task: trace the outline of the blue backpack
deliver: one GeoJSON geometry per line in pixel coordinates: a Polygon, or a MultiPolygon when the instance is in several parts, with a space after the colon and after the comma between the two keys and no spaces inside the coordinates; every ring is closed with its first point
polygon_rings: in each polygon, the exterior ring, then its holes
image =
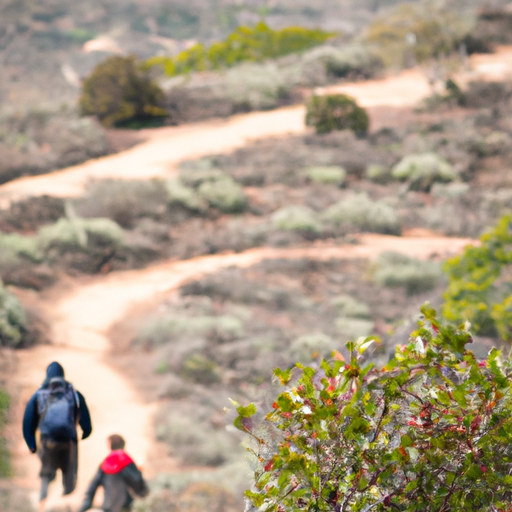
{"type": "Polygon", "coordinates": [[[79,405],[78,396],[72,385],[59,376],[51,379],[46,387],[38,391],[38,401],[39,422],[38,427],[42,436],[58,442],[63,441],[76,440],[77,435],[76,432],[77,412],[79,405]]]}

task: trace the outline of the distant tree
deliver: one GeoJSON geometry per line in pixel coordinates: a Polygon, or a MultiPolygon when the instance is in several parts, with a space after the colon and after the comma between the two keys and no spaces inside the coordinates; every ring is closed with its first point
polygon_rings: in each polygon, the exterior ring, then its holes
{"type": "Polygon", "coordinates": [[[444,316],[451,321],[457,322],[468,320],[472,323],[475,332],[485,335],[498,336],[507,341],[512,341],[512,215],[507,215],[501,219],[495,227],[483,235],[478,246],[468,246],[462,255],[450,259],[445,266],[449,280],[449,284],[444,296],[445,302],[443,309],[444,316]]]}
{"type": "Polygon", "coordinates": [[[342,94],[335,94],[331,95],[313,95],[307,104],[306,125],[315,127],[317,134],[328,133],[334,130],[340,130],[349,129],[359,135],[365,135],[369,127],[369,117],[365,109],[359,106],[354,99],[349,96],[342,94]]]}
{"type": "Polygon", "coordinates": [[[335,353],[331,361],[322,361],[319,367],[297,365],[289,370],[276,369],[274,373],[283,388],[266,415],[262,415],[254,404],[243,406],[235,403],[238,413],[234,425],[248,435],[254,471],[254,485],[245,495],[255,508],[269,512],[382,512],[392,510],[407,512],[494,512],[510,510],[512,449],[512,398],[511,361],[494,348],[485,359],[479,360],[464,346],[473,340],[466,326],[456,328],[441,325],[432,307],[424,306],[419,329],[412,333],[408,344],[397,347],[395,355],[383,369],[364,363],[364,352],[373,341],[369,338],[347,343],[348,360],[335,353]]]}
{"type": "Polygon", "coordinates": [[[145,123],[163,118],[168,115],[167,111],[161,107],[164,95],[162,90],[138,64],[134,56],[113,56],[98,65],[84,82],[81,96],[79,100],[79,105],[83,115],[96,115],[104,126],[120,126],[132,123],[145,123]]]}

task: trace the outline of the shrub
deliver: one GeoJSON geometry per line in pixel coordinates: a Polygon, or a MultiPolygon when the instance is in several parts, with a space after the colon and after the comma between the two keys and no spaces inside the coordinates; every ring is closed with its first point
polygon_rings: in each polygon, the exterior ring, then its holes
{"type": "Polygon", "coordinates": [[[272,223],[275,228],[289,231],[320,232],[320,226],[313,211],[309,208],[304,206],[289,206],[281,208],[275,212],[272,217],[272,223]]]}
{"type": "Polygon", "coordinates": [[[371,317],[371,313],[369,308],[367,304],[359,301],[355,299],[349,295],[340,295],[332,299],[331,304],[340,315],[345,317],[367,319],[371,317]]]}
{"type": "Polygon", "coordinates": [[[221,177],[223,178],[203,182],[197,189],[199,196],[206,200],[211,206],[217,208],[224,213],[240,213],[247,207],[247,198],[241,186],[228,176],[221,177]]]}
{"type": "Polygon", "coordinates": [[[106,217],[113,220],[124,228],[132,228],[138,219],[144,217],[158,217],[165,208],[167,196],[164,184],[158,180],[143,181],[139,180],[105,180],[94,183],[88,186],[86,196],[74,202],[75,209],[78,215],[86,218],[97,217],[106,217]]]}
{"type": "MultiPolygon", "coordinates": [[[[7,415],[10,405],[10,398],[6,391],[0,388],[0,479],[5,478],[11,475],[11,467],[10,456],[5,437],[4,436],[4,430],[7,419],[7,415]]],[[[0,506],[2,503],[2,490],[0,487],[0,506]]],[[[0,510],[4,510],[1,507],[0,510]]]]}
{"type": "Polygon", "coordinates": [[[40,262],[42,259],[42,255],[38,246],[38,242],[36,237],[30,237],[21,235],[16,233],[8,234],[0,233],[0,251],[2,255],[0,259],[16,259],[20,257],[25,258],[32,262],[40,262]]]}
{"type": "Polygon", "coordinates": [[[305,510],[361,512],[371,510],[381,511],[394,509],[412,512],[499,510],[508,508],[510,488],[509,468],[512,457],[512,385],[508,376],[512,362],[494,348],[481,361],[465,346],[473,341],[471,334],[464,325],[457,329],[445,326],[437,320],[435,311],[427,306],[422,308],[423,318],[407,343],[396,348],[395,356],[382,368],[375,368],[373,363],[363,364],[362,359],[373,339],[347,343],[348,361],[336,359],[322,362],[320,367],[298,365],[290,370],[275,369],[274,373],[282,388],[268,414],[262,405],[236,405],[238,414],[234,423],[248,437],[254,472],[253,488],[245,492],[249,502],[257,509],[262,507],[269,512],[305,510]]]}
{"type": "Polygon", "coordinates": [[[292,342],[289,349],[290,357],[304,364],[307,364],[320,358],[329,357],[333,351],[339,347],[337,342],[330,337],[323,333],[315,333],[302,336],[292,342]]]}
{"type": "Polygon", "coordinates": [[[198,353],[194,353],[185,359],[179,372],[182,377],[193,382],[206,386],[209,386],[221,382],[221,374],[220,369],[214,361],[202,354],[198,353]]]}
{"type": "Polygon", "coordinates": [[[204,198],[200,197],[194,189],[186,186],[179,180],[168,180],[165,185],[168,196],[168,201],[170,205],[179,205],[193,212],[206,212],[208,205],[204,198]]]}
{"type": "Polygon", "coordinates": [[[399,218],[394,208],[382,201],[373,201],[364,193],[352,195],[341,201],[333,205],[323,212],[322,219],[336,227],[345,226],[353,226],[362,230],[367,231],[388,234],[400,234],[401,227],[399,218]]]}
{"type": "Polygon", "coordinates": [[[205,48],[202,44],[198,44],[189,49],[183,51],[174,57],[155,57],[148,60],[146,65],[150,67],[155,65],[162,66],[166,74],[171,76],[210,69],[228,68],[245,61],[260,61],[274,58],[292,53],[300,52],[322,43],[333,35],[317,29],[309,29],[301,27],[290,27],[279,30],[272,30],[265,23],[260,22],[253,28],[245,26],[239,27],[223,41],[213,43],[209,48],[205,48]]]}
{"type": "Polygon", "coordinates": [[[334,130],[342,130],[349,129],[359,135],[365,135],[369,127],[369,117],[364,108],[358,106],[354,99],[344,94],[332,94],[330,95],[313,95],[307,104],[306,125],[315,127],[317,133],[322,134],[331,132],[334,130]]]}
{"type": "Polygon", "coordinates": [[[397,164],[392,168],[392,174],[394,178],[402,181],[407,181],[411,190],[429,191],[434,183],[439,182],[443,183],[453,181],[458,178],[457,174],[452,166],[444,159],[434,153],[424,153],[420,154],[415,154],[406,156],[397,164]]]}
{"type": "Polygon", "coordinates": [[[21,345],[25,336],[28,332],[28,323],[26,314],[23,307],[15,295],[13,294],[0,282],[0,346],[16,347],[21,345]]]}
{"type": "Polygon", "coordinates": [[[124,239],[124,233],[121,227],[112,220],[104,218],[84,219],[83,218],[62,218],[54,224],[42,227],[38,232],[39,243],[45,252],[55,247],[59,253],[64,253],[70,251],[87,251],[88,246],[115,247],[120,245],[124,239]]]}
{"type": "Polygon", "coordinates": [[[457,256],[448,261],[445,266],[449,281],[448,287],[444,295],[445,301],[443,308],[443,313],[448,320],[455,322],[470,320],[476,332],[485,335],[498,335],[503,339],[509,342],[512,338],[512,296],[510,288],[510,270],[512,262],[512,215],[507,215],[501,219],[495,227],[483,235],[479,246],[468,246],[462,255],[457,256]]]}
{"type": "Polygon", "coordinates": [[[354,340],[360,337],[366,337],[370,335],[374,328],[374,322],[363,318],[341,317],[335,321],[335,327],[339,338],[343,338],[345,340],[354,340]]]}
{"type": "Polygon", "coordinates": [[[338,166],[324,166],[320,167],[318,166],[316,167],[309,167],[303,170],[302,173],[313,182],[325,184],[331,184],[341,186],[345,181],[347,172],[342,167],[338,166]]]}
{"type": "Polygon", "coordinates": [[[384,252],[377,258],[376,265],[376,270],[373,277],[375,282],[381,286],[392,287],[403,287],[409,295],[418,294],[432,289],[436,287],[440,281],[442,274],[440,265],[436,262],[432,261],[422,261],[402,254],[391,252],[384,252]]]}
{"type": "Polygon", "coordinates": [[[390,169],[384,166],[376,164],[372,164],[367,167],[365,171],[365,175],[366,179],[379,184],[387,184],[391,181],[392,177],[390,169]]]}
{"type": "Polygon", "coordinates": [[[119,126],[131,123],[145,123],[164,118],[168,113],[160,106],[163,99],[163,92],[155,82],[140,68],[134,56],[125,57],[119,56],[113,56],[98,65],[84,82],[79,103],[82,115],[96,115],[104,126],[119,126]]]}

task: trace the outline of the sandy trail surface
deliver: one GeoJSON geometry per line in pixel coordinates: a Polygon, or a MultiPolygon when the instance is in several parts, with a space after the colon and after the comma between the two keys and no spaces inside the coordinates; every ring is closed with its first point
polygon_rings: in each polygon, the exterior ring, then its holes
{"type": "MultiPolygon", "coordinates": [[[[321,244],[306,248],[259,248],[240,253],[224,254],[195,258],[190,260],[161,262],[142,270],[114,272],[106,276],[81,278],[56,287],[36,300],[51,327],[52,345],[39,346],[19,353],[17,383],[20,389],[20,409],[43,379],[47,365],[55,359],[65,367],[67,378],[85,395],[90,408],[94,426],[93,436],[80,443],[79,481],[76,492],[68,498],[62,499],[60,482],[52,486],[48,506],[65,503],[74,507],[78,505],[88,482],[106,452],[105,437],[114,432],[122,433],[127,438],[129,451],[138,463],[147,464],[147,457],[154,439],[152,419],[156,404],[145,403],[126,379],[105,362],[110,347],[106,334],[112,325],[123,319],[132,308],[180,286],[186,281],[230,266],[247,267],[266,259],[277,258],[310,258],[319,260],[351,258],[374,258],[383,251],[391,250],[421,258],[437,257],[442,258],[461,251],[472,240],[437,237],[397,237],[378,235],[361,235],[358,244],[338,246],[321,244]]],[[[36,502],[37,495],[39,461],[30,453],[19,437],[14,456],[18,482],[28,490],[36,502]]]]}
{"type": "MultiPolygon", "coordinates": [[[[134,179],[165,178],[175,175],[177,164],[184,160],[221,152],[229,152],[245,145],[248,141],[272,137],[304,133],[306,129],[304,125],[305,108],[301,105],[265,112],[258,112],[235,116],[226,120],[213,120],[175,127],[167,127],[141,131],[140,136],[145,140],[131,149],[48,174],[15,180],[0,187],[0,206],[5,207],[12,201],[33,195],[75,196],[82,193],[85,185],[92,180],[111,178],[134,179]]],[[[432,93],[426,71],[418,67],[381,79],[350,83],[319,89],[319,92],[341,92],[350,94],[363,106],[369,109],[373,127],[386,126],[386,120],[391,124],[400,120],[400,115],[382,112],[382,107],[404,109],[403,116],[420,101],[432,93]]],[[[495,54],[475,55],[470,58],[467,70],[460,73],[457,78],[461,83],[479,79],[497,80],[512,77],[512,47],[501,47],[495,54]]]]}

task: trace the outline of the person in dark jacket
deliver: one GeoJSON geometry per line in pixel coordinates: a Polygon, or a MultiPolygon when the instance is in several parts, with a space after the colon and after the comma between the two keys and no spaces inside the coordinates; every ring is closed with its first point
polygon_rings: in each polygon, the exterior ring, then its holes
{"type": "Polygon", "coordinates": [[[40,388],[35,392],[26,405],[23,421],[23,436],[29,449],[33,454],[37,451],[42,464],[40,474],[41,479],[40,508],[44,510],[44,503],[47,497],[49,484],[55,479],[57,470],[61,469],[65,496],[75,489],[77,477],[78,459],[78,448],[77,423],[82,429],[82,439],[86,439],[92,432],[91,417],[85,399],[81,393],[75,390],[71,384],[64,379],[64,368],[57,362],[53,362],[47,368],[46,377],[40,388]],[[36,441],[36,430],[40,435],[39,447],[36,441]]]}
{"type": "Polygon", "coordinates": [[[121,435],[113,434],[107,440],[111,451],[101,464],[86,493],[80,512],[85,512],[93,506],[93,501],[98,487],[102,486],[104,490],[104,500],[101,509],[106,512],[129,512],[133,501],[133,495],[144,497],[148,495],[149,491],[140,471],[131,458],[124,450],[125,442],[121,435]]]}

